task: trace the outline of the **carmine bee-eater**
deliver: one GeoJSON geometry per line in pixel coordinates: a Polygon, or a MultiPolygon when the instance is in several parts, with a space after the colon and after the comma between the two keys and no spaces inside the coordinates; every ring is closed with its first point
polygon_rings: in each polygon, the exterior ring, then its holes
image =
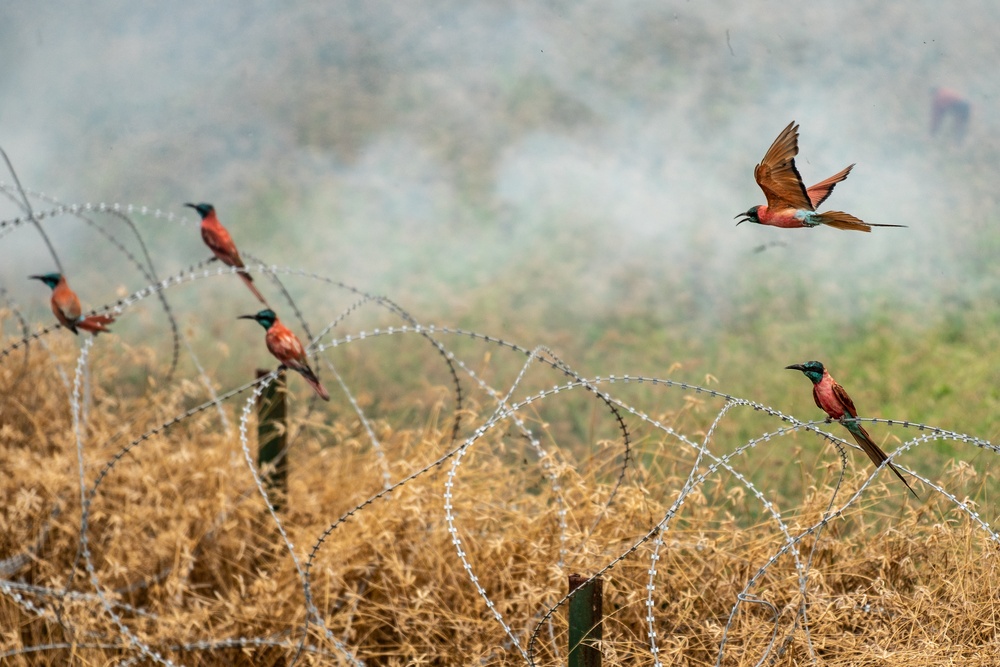
{"type": "Polygon", "coordinates": [[[839,229],[870,232],[872,227],[906,227],[902,225],[867,223],[849,214],[838,211],[817,212],[816,208],[830,195],[835,185],[847,177],[854,165],[850,165],[841,171],[809,188],[805,187],[793,160],[798,152],[798,126],[793,121],[779,134],[753,172],[756,181],[765,194],[767,204],[755,206],[734,217],[741,218],[737,225],[747,221],[760,224],[786,228],[798,228],[813,227],[823,224],[839,229]]]}
{"type": "Polygon", "coordinates": [[[96,314],[83,318],[80,300],[69,286],[64,276],[58,272],[49,274],[29,276],[30,278],[42,281],[52,289],[50,304],[53,312],[60,324],[78,336],[78,328],[95,334],[102,332],[110,332],[105,326],[116,321],[113,316],[96,314]]]}
{"type": "Polygon", "coordinates": [[[295,334],[281,323],[274,312],[268,308],[251,315],[242,315],[237,319],[253,319],[266,329],[266,344],[270,352],[281,362],[282,366],[294,370],[301,374],[323,400],[329,401],[329,395],[309,365],[303,345],[295,334]]]}
{"type": "Polygon", "coordinates": [[[253,283],[253,279],[245,269],[245,265],[227,229],[219,222],[213,205],[208,203],[186,203],[185,206],[195,209],[199,214],[202,220],[201,227],[201,234],[204,241],[218,259],[226,265],[240,269],[238,274],[260,302],[266,305],[266,301],[253,283]]]}
{"type": "Polygon", "coordinates": [[[920,498],[899,471],[892,463],[882,449],[873,441],[868,433],[856,419],[857,411],[851,398],[840,384],[836,382],[820,361],[809,361],[804,363],[787,366],[786,369],[802,371],[812,382],[814,401],[819,408],[825,411],[829,418],[837,420],[846,427],[860,447],[877,466],[881,466],[884,462],[907,487],[915,497],[920,498]]]}

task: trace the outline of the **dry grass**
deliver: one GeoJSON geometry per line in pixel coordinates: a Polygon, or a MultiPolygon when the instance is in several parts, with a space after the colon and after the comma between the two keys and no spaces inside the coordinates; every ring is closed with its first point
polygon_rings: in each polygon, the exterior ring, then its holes
{"type": "MultiPolygon", "coordinates": [[[[214,409],[204,410],[137,444],[110,469],[90,503],[87,541],[100,591],[130,634],[163,657],[185,665],[288,665],[300,640],[305,642],[299,664],[348,664],[337,642],[367,664],[522,664],[526,662],[475,589],[449,533],[444,494],[454,457],[359,511],[332,530],[309,563],[313,544],[337,519],[382,489],[382,470],[358,420],[332,420],[295,399],[289,492],[279,517],[300,564],[309,564],[310,593],[326,630],[313,623],[302,638],[308,613],[302,578],[253,480],[236,433],[226,435],[214,409]]],[[[651,604],[661,662],[682,665],[715,665],[733,604],[758,572],[748,601],[739,606],[725,639],[723,665],[754,665],[766,655],[780,665],[809,664],[811,650],[822,665],[986,665],[999,661],[997,544],[943,496],[907,501],[896,484],[874,484],[838,518],[796,543],[806,576],[804,600],[790,551],[759,572],[787,544],[772,515],[749,526],[743,509],[757,502],[730,474],[715,474],[689,494],[662,536],[651,604]],[[795,618],[805,601],[809,635],[795,618]]],[[[455,532],[472,571],[524,651],[537,622],[564,594],[569,572],[594,573],[624,554],[666,516],[694,460],[694,451],[662,437],[646,439],[609,508],[616,447],[609,443],[603,464],[589,466],[547,441],[549,477],[527,440],[495,428],[468,449],[453,477],[455,532]]],[[[9,665],[107,665],[132,656],[151,664],[106,611],[78,554],[81,521],[80,480],[68,392],[54,369],[62,363],[72,383],[75,353],[63,335],[52,358],[36,347],[27,366],[13,357],[0,366],[0,470],[4,470],[0,516],[0,560],[22,554],[49,527],[37,554],[18,572],[0,577],[0,654],[9,665]]],[[[154,363],[141,351],[120,351],[110,364],[100,340],[91,362],[93,395],[83,441],[86,490],[122,448],[195,404],[195,383],[130,398],[115,383],[118,366],[154,363]]],[[[605,665],[653,665],[645,615],[654,536],[605,573],[605,665]]],[[[430,406],[422,424],[395,431],[387,420],[374,423],[395,481],[423,468],[450,450],[451,414],[443,402],[430,406]]],[[[832,489],[818,482],[797,499],[779,498],[782,519],[794,536],[822,521],[832,489]]],[[[533,649],[538,665],[565,662],[566,612],[563,606],[542,623],[533,649]]],[[[941,482],[953,491],[975,484],[973,469],[957,464],[941,482]]],[[[481,425],[493,407],[470,405],[464,423],[481,425]]],[[[228,406],[235,424],[246,392],[228,406]]],[[[865,481],[860,472],[846,481],[853,490],[865,481]]]]}

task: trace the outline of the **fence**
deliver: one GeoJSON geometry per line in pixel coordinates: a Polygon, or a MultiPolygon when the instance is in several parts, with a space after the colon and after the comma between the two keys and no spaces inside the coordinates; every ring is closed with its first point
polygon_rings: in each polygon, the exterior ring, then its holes
{"type": "MultiPolygon", "coordinates": [[[[168,295],[207,280],[235,281],[235,268],[200,265],[163,279],[123,247],[151,282],[100,311],[125,319],[136,305],[155,298],[170,322],[171,359],[156,388],[132,397],[118,393],[124,370],[144,354],[101,335],[70,349],[67,333],[52,325],[12,338],[3,350],[6,531],[0,570],[0,657],[9,662],[207,664],[242,660],[258,664],[390,664],[411,658],[440,663],[527,664],[662,664],[680,657],[707,664],[819,663],[824,657],[912,651],[941,636],[985,655],[994,649],[990,633],[974,634],[997,605],[986,588],[938,589],[958,581],[990,582],[991,569],[976,558],[1000,541],[992,524],[966,495],[967,465],[942,482],[923,477],[900,462],[916,448],[942,439],[989,454],[998,451],[989,441],[926,425],[866,418],[906,438],[891,459],[929,493],[925,510],[873,469],[852,477],[846,443],[823,421],[803,421],[748,399],[662,377],[619,375],[586,377],[543,346],[527,347],[491,335],[422,323],[389,299],[295,268],[250,264],[254,276],[283,296],[282,308],[303,333],[311,330],[285,285],[292,278],[346,300],[307,341],[311,360],[335,398],[329,406],[315,400],[296,373],[285,373],[293,400],[282,418],[280,373],[267,370],[245,385],[217,389],[177,323],[168,295]],[[788,447],[794,433],[811,433],[837,447],[840,465],[828,480],[809,480],[797,506],[781,507],[782,495],[752,479],[746,463],[755,451],[788,447]],[[392,368],[418,353],[437,377],[411,399],[417,417],[371,412],[347,374],[350,362],[381,341],[378,355],[392,368]],[[605,436],[583,444],[597,448],[590,465],[580,446],[562,448],[564,434],[539,415],[581,397],[595,406],[605,436]],[[684,429],[657,411],[680,395],[706,400],[707,428],[684,429]],[[721,446],[716,436],[740,415],[767,418],[774,426],[734,446],[721,446]],[[513,377],[491,383],[468,362],[485,351],[507,360],[513,377]],[[603,599],[602,633],[586,638],[595,620],[567,621],[566,615],[603,599]],[[349,326],[365,310],[377,310],[388,323],[366,331],[349,326]],[[258,420],[259,455],[249,435],[259,404],[274,418],[258,420]],[[886,526],[867,516],[889,503],[897,515],[886,526]],[[590,572],[570,585],[581,594],[566,593],[566,575],[573,570],[590,572]],[[857,641],[844,641],[845,628],[859,628],[857,641]]],[[[59,215],[120,217],[163,215],[143,209],[57,205],[0,224],[4,232],[59,215]]],[[[383,381],[364,370],[366,391],[383,381]]]]}

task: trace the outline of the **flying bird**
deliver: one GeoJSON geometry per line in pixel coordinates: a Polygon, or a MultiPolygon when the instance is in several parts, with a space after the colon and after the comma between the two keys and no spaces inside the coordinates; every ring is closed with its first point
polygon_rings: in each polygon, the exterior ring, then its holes
{"type": "Polygon", "coordinates": [[[79,336],[78,328],[96,335],[101,332],[111,332],[105,326],[116,321],[113,316],[96,314],[83,318],[81,306],[79,298],[69,286],[64,276],[58,272],[40,275],[33,275],[28,278],[40,280],[52,289],[50,304],[53,312],[60,324],[79,336]]]}
{"type": "Polygon", "coordinates": [[[872,227],[906,227],[902,225],[867,223],[849,214],[838,211],[817,212],[816,208],[828,198],[837,183],[846,179],[854,165],[850,165],[836,174],[806,189],[793,160],[798,152],[798,125],[793,121],[779,134],[753,172],[756,181],[765,194],[767,204],[755,206],[734,217],[741,218],[737,225],[747,221],[760,224],[786,228],[814,227],[823,224],[839,229],[870,232],[872,227]]]}
{"type": "Polygon", "coordinates": [[[872,439],[859,422],[853,420],[857,418],[857,411],[851,398],[840,384],[836,382],[820,361],[809,361],[804,363],[787,366],[786,369],[802,371],[812,382],[814,401],[819,408],[825,411],[829,418],[837,420],[846,427],[861,448],[877,467],[885,463],[907,487],[914,496],[919,499],[916,493],[900,472],[893,464],[885,453],[872,439]]]}
{"type": "Polygon", "coordinates": [[[329,394],[309,365],[303,345],[295,334],[281,323],[273,310],[265,309],[254,314],[239,316],[238,319],[251,319],[257,321],[266,331],[265,339],[268,350],[280,361],[282,366],[298,372],[303,376],[321,398],[326,401],[330,400],[329,394]]]}
{"type": "Polygon", "coordinates": [[[253,279],[245,269],[245,265],[227,229],[219,222],[213,205],[208,203],[187,203],[183,204],[194,209],[199,213],[202,220],[201,227],[201,234],[204,241],[218,259],[228,266],[239,268],[238,274],[260,302],[266,305],[266,301],[253,283],[253,279]]]}

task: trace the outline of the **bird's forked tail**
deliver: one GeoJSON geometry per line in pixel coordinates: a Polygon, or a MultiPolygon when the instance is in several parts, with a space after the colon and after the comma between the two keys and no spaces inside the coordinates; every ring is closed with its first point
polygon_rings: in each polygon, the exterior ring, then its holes
{"type": "Polygon", "coordinates": [[[254,284],[252,276],[244,270],[241,270],[237,273],[246,285],[262,304],[267,305],[267,302],[254,284]]]}
{"type": "Polygon", "coordinates": [[[95,314],[79,320],[74,323],[76,328],[84,330],[96,335],[102,332],[111,332],[105,326],[115,322],[115,317],[110,315],[105,315],[95,314]]]}
{"type": "Polygon", "coordinates": [[[327,391],[320,382],[312,369],[308,366],[290,366],[286,364],[287,367],[298,372],[308,383],[324,401],[329,401],[330,397],[327,391]]]}
{"type": "Polygon", "coordinates": [[[843,421],[842,423],[851,433],[855,440],[876,466],[881,466],[885,461],[887,466],[907,487],[918,501],[919,497],[898,469],[893,464],[885,453],[871,438],[865,429],[857,421],[843,421]]]}
{"type": "Polygon", "coordinates": [[[828,211],[826,212],[812,215],[814,220],[819,220],[820,223],[833,227],[837,229],[870,232],[873,227],[906,227],[906,225],[885,224],[867,223],[847,213],[838,211],[828,211]]]}

